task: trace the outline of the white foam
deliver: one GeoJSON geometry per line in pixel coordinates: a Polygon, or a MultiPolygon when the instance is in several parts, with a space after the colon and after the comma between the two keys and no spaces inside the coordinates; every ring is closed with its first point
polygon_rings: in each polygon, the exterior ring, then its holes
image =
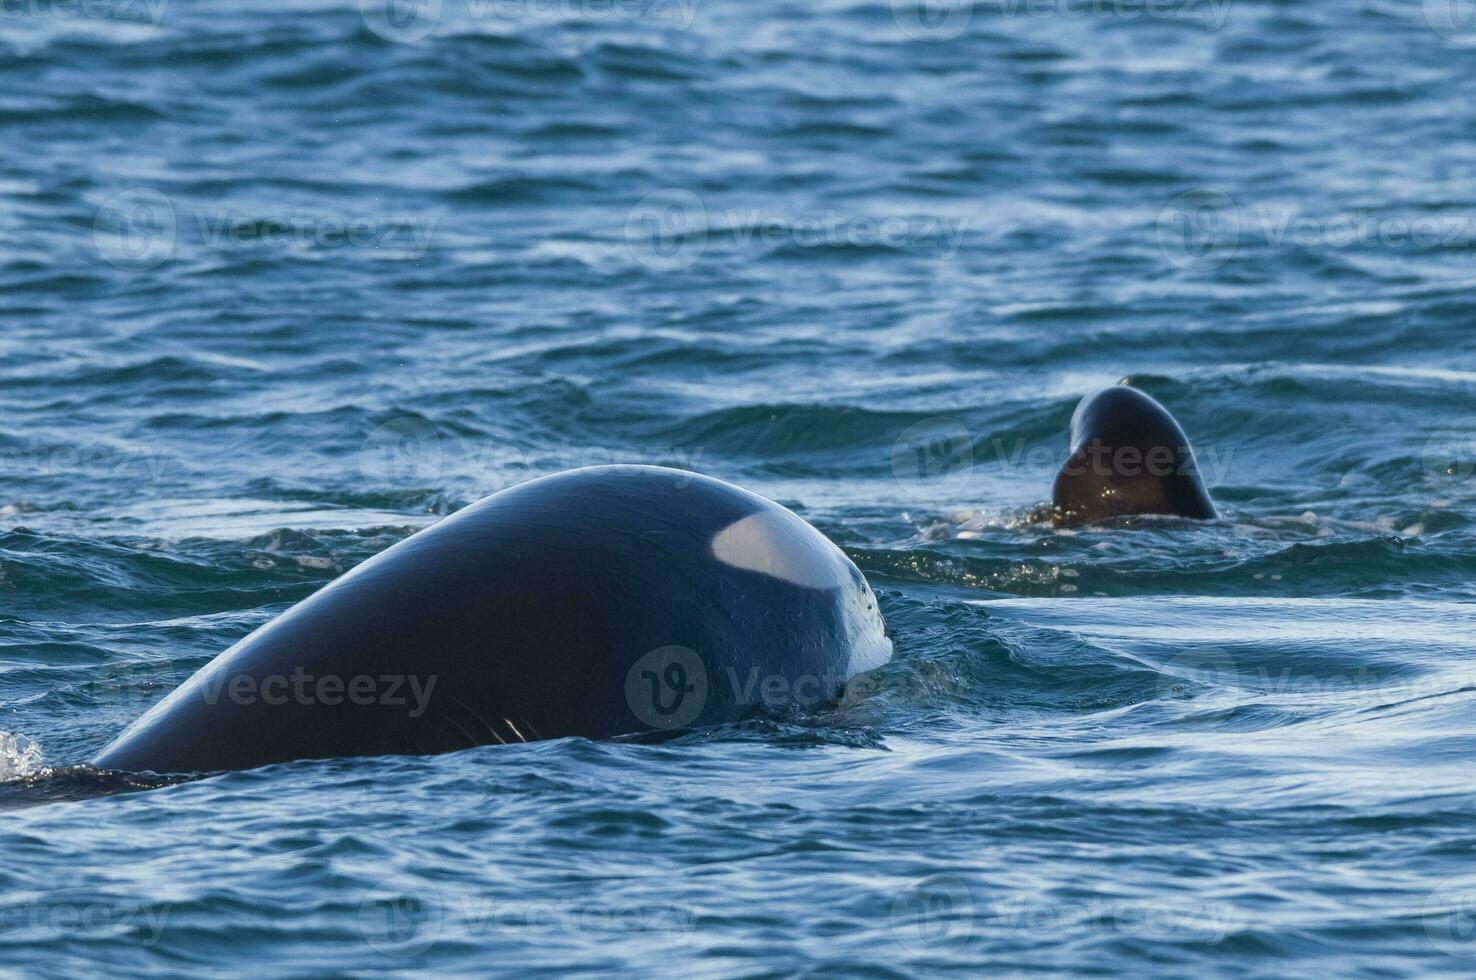
{"type": "Polygon", "coordinates": [[[0,783],[24,778],[35,774],[40,771],[43,765],[43,758],[40,745],[26,736],[0,731],[0,783]]]}

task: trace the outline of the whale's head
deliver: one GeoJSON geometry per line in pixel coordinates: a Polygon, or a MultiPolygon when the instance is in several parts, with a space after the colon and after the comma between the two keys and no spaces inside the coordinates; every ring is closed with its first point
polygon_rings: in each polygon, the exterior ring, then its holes
{"type": "Polygon", "coordinates": [[[1168,410],[1148,395],[1125,384],[1101,390],[1082,399],[1071,420],[1071,454],[1056,476],[1052,498],[1058,521],[1065,523],[1080,523],[1119,516],[1147,514],[1173,515],[1196,519],[1213,519],[1218,515],[1202,481],[1187,436],[1168,410]]]}

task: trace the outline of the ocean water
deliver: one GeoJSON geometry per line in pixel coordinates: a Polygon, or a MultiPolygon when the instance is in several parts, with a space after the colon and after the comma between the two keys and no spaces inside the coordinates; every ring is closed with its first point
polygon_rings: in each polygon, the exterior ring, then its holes
{"type": "Polygon", "coordinates": [[[555,974],[577,969],[677,976],[893,976],[1048,971],[1064,975],[1397,976],[1476,971],[1476,539],[1476,113],[1476,20],[1455,0],[1409,2],[780,0],[290,0],[245,4],[184,0],[25,1],[0,7],[0,859],[0,972],[24,974],[555,974]],[[129,721],[221,650],[367,557],[483,495],[542,474],[603,461],[678,464],[742,484],[792,506],[847,550],[877,590],[898,655],[838,705],[812,715],[752,720],[659,743],[562,740],[432,757],[307,762],[165,786],[82,766],[129,721]],[[1068,418],[1084,393],[1127,378],[1168,405],[1190,434],[1223,518],[1206,524],[1148,519],[1066,530],[1028,520],[1064,456],[1068,418]]]}

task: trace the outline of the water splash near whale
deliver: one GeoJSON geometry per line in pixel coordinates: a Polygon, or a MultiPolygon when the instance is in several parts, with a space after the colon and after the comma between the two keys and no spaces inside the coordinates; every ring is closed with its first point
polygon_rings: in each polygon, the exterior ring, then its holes
{"type": "Polygon", "coordinates": [[[44,757],[40,744],[25,736],[15,733],[0,731],[0,783],[11,782],[38,775],[44,769],[44,757]]]}

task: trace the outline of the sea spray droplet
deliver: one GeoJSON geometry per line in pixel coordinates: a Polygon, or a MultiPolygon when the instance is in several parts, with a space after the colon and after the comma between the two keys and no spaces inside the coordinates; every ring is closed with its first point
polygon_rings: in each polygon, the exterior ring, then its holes
{"type": "Polygon", "coordinates": [[[42,767],[43,761],[41,746],[23,735],[0,731],[0,782],[7,782],[33,775],[42,767]]]}

